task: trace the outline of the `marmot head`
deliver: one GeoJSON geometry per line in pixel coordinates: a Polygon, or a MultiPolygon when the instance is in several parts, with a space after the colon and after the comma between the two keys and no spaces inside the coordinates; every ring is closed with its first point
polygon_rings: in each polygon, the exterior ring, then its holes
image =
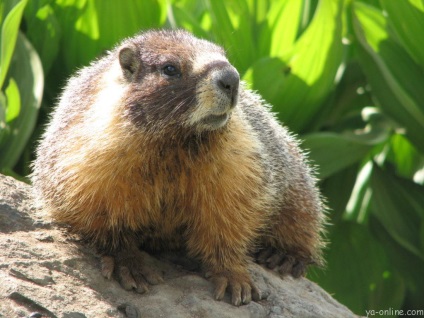
{"type": "Polygon", "coordinates": [[[237,103],[239,87],[239,75],[237,71],[228,61],[222,48],[210,42],[196,38],[186,31],[180,31],[164,30],[160,31],[150,31],[124,41],[116,50],[124,85],[130,85],[125,98],[126,112],[134,123],[144,129],[156,132],[165,128],[181,129],[195,133],[216,130],[225,126],[229,119],[231,112],[237,103]]]}

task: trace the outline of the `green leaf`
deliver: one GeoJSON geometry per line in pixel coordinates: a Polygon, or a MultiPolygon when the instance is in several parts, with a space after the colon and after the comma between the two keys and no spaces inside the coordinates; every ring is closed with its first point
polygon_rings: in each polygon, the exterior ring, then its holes
{"type": "MultiPolygon", "coordinates": [[[[360,116],[361,121],[350,124],[349,126],[349,121],[342,122],[343,135],[364,144],[371,145],[376,145],[381,144],[389,140],[394,129],[398,127],[384,114],[376,107],[363,107],[360,116]]],[[[355,115],[355,117],[350,116],[348,119],[353,121],[358,119],[355,115]]]]}
{"type": "Polygon", "coordinates": [[[329,177],[320,182],[320,188],[324,196],[328,200],[327,204],[329,208],[331,215],[330,214],[331,223],[336,223],[340,221],[344,218],[344,213],[357,177],[358,165],[353,165],[348,167],[333,174],[329,177]]]}
{"type": "Polygon", "coordinates": [[[51,5],[48,4],[48,0],[30,1],[27,6],[25,12],[25,19],[27,27],[26,36],[34,46],[38,53],[42,62],[44,74],[48,74],[49,71],[59,51],[60,40],[61,36],[61,28],[53,9],[51,5]]]}
{"type": "Polygon", "coordinates": [[[420,238],[421,246],[423,246],[424,248],[424,219],[421,223],[420,228],[420,238]]]}
{"type": "Polygon", "coordinates": [[[322,126],[331,127],[331,129],[337,131],[344,130],[346,125],[351,126],[352,121],[355,122],[362,121],[360,115],[363,108],[374,104],[371,98],[371,95],[367,89],[367,83],[365,75],[357,61],[347,60],[343,67],[342,77],[335,87],[333,91],[328,98],[324,101],[325,105],[312,123],[313,126],[322,127],[322,126]]]}
{"type": "Polygon", "coordinates": [[[294,49],[285,58],[264,58],[253,65],[243,78],[251,82],[254,89],[258,90],[265,99],[273,105],[273,109],[278,112],[279,118],[295,131],[305,130],[321,109],[321,103],[333,88],[337,71],[342,61],[342,44],[341,40],[342,18],[342,9],[345,1],[320,0],[312,22],[294,45],[294,49]]]}
{"type": "Polygon", "coordinates": [[[366,316],[366,310],[381,308],[391,308],[400,309],[405,295],[405,285],[389,261],[384,248],[371,234],[366,226],[344,221],[337,224],[332,228],[329,236],[331,243],[326,255],[327,265],[325,272],[318,272],[314,275],[307,274],[336,299],[361,316],[366,316]]]}
{"type": "Polygon", "coordinates": [[[318,170],[319,178],[324,179],[331,175],[360,161],[369,153],[372,148],[372,146],[359,142],[357,140],[335,133],[315,133],[304,136],[304,142],[302,143],[302,147],[310,151],[310,157],[313,163],[318,164],[318,170]]]}
{"type": "Polygon", "coordinates": [[[413,179],[418,171],[423,168],[424,164],[424,156],[420,154],[417,150],[411,143],[411,142],[402,135],[398,134],[394,134],[391,138],[390,143],[390,150],[388,154],[388,159],[391,163],[395,164],[397,174],[406,178],[413,179]]]}
{"type": "Polygon", "coordinates": [[[3,175],[14,177],[13,178],[22,182],[24,182],[28,184],[31,184],[30,178],[28,176],[24,176],[20,175],[12,170],[13,169],[8,168],[4,168],[0,170],[3,175]]]}
{"type": "Polygon", "coordinates": [[[30,43],[23,34],[19,33],[13,60],[10,66],[9,74],[15,79],[21,93],[21,111],[19,115],[10,125],[10,133],[1,145],[0,169],[12,169],[18,160],[28,141],[34,129],[42,97],[44,80],[41,62],[36,52],[30,43]]]}
{"type": "Polygon", "coordinates": [[[61,28],[62,32],[60,47],[59,62],[65,69],[68,74],[74,72],[76,68],[87,64],[126,37],[132,36],[144,29],[155,28],[161,27],[165,19],[166,0],[144,1],[134,1],[126,2],[124,6],[121,1],[113,1],[95,0],[91,1],[83,0],[57,0],[51,4],[61,28]]]}
{"type": "MultiPolygon", "coordinates": [[[[412,307],[417,309],[422,307],[422,296],[424,293],[424,261],[400,245],[380,222],[378,219],[371,214],[370,221],[370,230],[384,248],[386,255],[389,257],[390,263],[402,276],[408,291],[407,295],[409,303],[409,308],[412,307]]],[[[374,308],[387,308],[379,306],[374,308]]]]}
{"type": "Polygon", "coordinates": [[[1,27],[0,59],[0,89],[2,88],[7,74],[15,46],[20,24],[23,12],[28,0],[21,0],[7,15],[1,27]]]}
{"type": "Polygon", "coordinates": [[[253,67],[249,68],[243,78],[247,82],[256,90],[258,90],[267,101],[276,103],[280,97],[281,90],[285,84],[290,71],[289,67],[280,58],[274,57],[275,58],[265,57],[256,62],[253,67]],[[272,81],[268,79],[272,77],[272,81]]]}
{"type": "Polygon", "coordinates": [[[359,223],[364,223],[368,215],[369,207],[372,195],[372,190],[370,187],[370,179],[372,172],[372,162],[368,161],[359,171],[357,175],[355,184],[352,190],[350,198],[346,206],[346,210],[344,215],[345,219],[354,220],[359,223]]]}
{"type": "Polygon", "coordinates": [[[277,1],[273,3],[273,7],[269,11],[268,23],[270,28],[263,31],[272,33],[271,40],[270,56],[277,56],[282,58],[288,55],[293,48],[299,29],[302,9],[303,5],[302,1],[295,1],[285,0],[281,1],[277,1]]]}
{"type": "Polygon", "coordinates": [[[355,1],[353,7],[353,21],[355,33],[359,45],[357,46],[360,62],[383,111],[405,128],[405,134],[421,152],[424,152],[424,112],[424,92],[420,83],[424,83],[424,74],[422,70],[395,41],[389,38],[386,21],[381,12],[374,8],[355,1]]]}
{"type": "Polygon", "coordinates": [[[243,76],[249,67],[256,61],[261,58],[270,55],[270,50],[274,51],[271,55],[280,55],[288,51],[291,51],[297,35],[300,16],[299,15],[302,5],[301,1],[290,1],[286,0],[278,1],[274,1],[236,0],[227,2],[221,1],[205,1],[209,10],[212,24],[210,29],[212,40],[213,40],[223,45],[227,51],[231,61],[243,76]]]}
{"type": "Polygon", "coordinates": [[[374,165],[371,183],[373,191],[372,206],[373,213],[388,232],[398,244],[424,261],[424,246],[421,245],[420,238],[420,227],[424,219],[424,187],[417,184],[409,180],[394,176],[388,171],[384,171],[374,165]]]}
{"type": "Polygon", "coordinates": [[[414,58],[415,62],[424,67],[424,38],[422,32],[416,32],[419,30],[424,30],[424,2],[421,0],[386,1],[380,0],[381,5],[388,14],[388,21],[395,31],[398,37],[410,55],[414,58]]]}
{"type": "Polygon", "coordinates": [[[4,138],[6,134],[6,128],[7,130],[6,121],[6,107],[7,103],[6,96],[2,93],[4,92],[0,91],[0,149],[4,138]]]}
{"type": "MultiPolygon", "coordinates": [[[[171,3],[168,16],[168,19],[170,19],[171,26],[174,28],[183,28],[190,31],[198,37],[205,38],[209,38],[209,34],[207,32],[200,23],[200,18],[198,19],[193,15],[191,11],[187,10],[187,8],[182,8],[178,6],[174,3],[171,3]]],[[[209,14],[208,12],[204,14],[209,14]]]]}
{"type": "Polygon", "coordinates": [[[5,91],[7,101],[5,119],[7,124],[13,120],[19,115],[21,106],[21,102],[20,98],[19,89],[14,79],[12,78],[9,80],[9,84],[5,91]]]}
{"type": "MultiPolygon", "coordinates": [[[[225,44],[230,43],[230,37],[234,35],[235,31],[235,27],[232,20],[230,16],[233,13],[227,8],[228,2],[227,4],[222,1],[211,1],[213,0],[207,2],[211,12],[211,16],[212,20],[215,25],[219,25],[219,28],[214,28],[215,34],[225,44]]],[[[237,37],[233,37],[236,42],[239,42],[237,37]]]]}
{"type": "Polygon", "coordinates": [[[257,17],[250,9],[246,1],[240,0],[228,2],[208,0],[207,2],[210,9],[210,13],[212,22],[212,26],[211,30],[216,37],[216,41],[224,46],[227,51],[231,61],[242,75],[245,72],[258,55],[258,47],[255,46],[256,42],[254,38],[255,27],[257,22],[257,17]]]}

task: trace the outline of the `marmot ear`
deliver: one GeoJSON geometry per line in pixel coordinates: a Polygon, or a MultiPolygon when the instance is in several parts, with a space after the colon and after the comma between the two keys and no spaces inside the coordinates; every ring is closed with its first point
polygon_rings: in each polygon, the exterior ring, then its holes
{"type": "Polygon", "coordinates": [[[119,52],[119,60],[123,73],[124,77],[129,81],[130,81],[134,80],[136,73],[140,66],[140,60],[137,55],[137,51],[135,47],[131,46],[126,46],[128,47],[123,47],[119,52]]]}

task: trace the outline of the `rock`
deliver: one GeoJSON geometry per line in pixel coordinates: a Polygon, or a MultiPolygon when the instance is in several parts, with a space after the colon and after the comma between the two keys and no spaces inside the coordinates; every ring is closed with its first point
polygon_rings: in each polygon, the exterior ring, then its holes
{"type": "Polygon", "coordinates": [[[213,288],[210,282],[203,278],[191,261],[174,262],[175,257],[170,254],[158,258],[148,257],[148,261],[164,274],[165,283],[150,287],[149,293],[141,295],[131,292],[124,291],[116,281],[104,279],[100,274],[98,257],[88,248],[49,221],[48,217],[34,207],[31,197],[31,187],[8,177],[0,176],[0,317],[85,317],[89,318],[110,317],[126,317],[130,318],[165,317],[181,318],[194,317],[274,317],[356,317],[352,312],[336,301],[316,284],[304,278],[296,279],[289,277],[282,279],[275,273],[252,263],[250,268],[251,274],[258,287],[267,295],[266,299],[236,308],[230,304],[228,296],[222,301],[215,301],[212,296],[213,288]]]}

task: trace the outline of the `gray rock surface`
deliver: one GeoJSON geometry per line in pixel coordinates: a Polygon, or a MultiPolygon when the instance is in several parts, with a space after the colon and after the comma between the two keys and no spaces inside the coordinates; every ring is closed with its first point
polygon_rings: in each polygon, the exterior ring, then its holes
{"type": "Polygon", "coordinates": [[[323,317],[327,318],[356,317],[352,312],[336,301],[316,284],[306,279],[281,278],[276,274],[255,264],[250,267],[253,279],[257,285],[268,296],[264,300],[239,307],[230,306],[228,298],[218,302],[212,298],[212,284],[202,277],[200,273],[189,269],[191,265],[177,265],[170,255],[164,255],[159,258],[148,257],[148,261],[158,270],[163,272],[165,283],[151,287],[149,293],[141,295],[123,290],[115,280],[109,281],[101,276],[99,269],[99,259],[87,248],[65,232],[52,224],[42,212],[35,209],[30,197],[30,186],[0,174],[0,317],[52,317],[69,318],[128,317],[132,318],[157,317],[229,317],[323,317]]]}

